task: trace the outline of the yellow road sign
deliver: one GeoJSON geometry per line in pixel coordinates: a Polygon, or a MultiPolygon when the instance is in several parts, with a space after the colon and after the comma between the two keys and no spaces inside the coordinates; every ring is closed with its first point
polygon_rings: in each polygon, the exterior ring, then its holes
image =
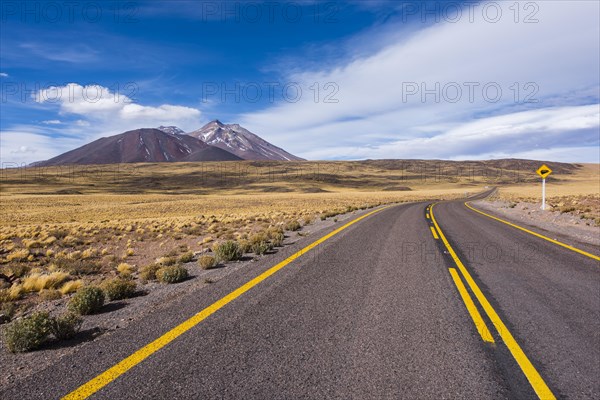
{"type": "Polygon", "coordinates": [[[536,172],[536,173],[544,179],[552,173],[552,171],[547,165],[543,164],[541,167],[540,166],[536,172]]]}

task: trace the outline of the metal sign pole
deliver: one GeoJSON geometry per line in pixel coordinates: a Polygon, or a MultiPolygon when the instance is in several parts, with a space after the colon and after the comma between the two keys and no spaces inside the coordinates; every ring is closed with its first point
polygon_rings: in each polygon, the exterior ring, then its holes
{"type": "Polygon", "coordinates": [[[545,206],[546,190],[546,180],[544,177],[542,180],[542,207],[541,205],[542,210],[545,210],[545,206]]]}

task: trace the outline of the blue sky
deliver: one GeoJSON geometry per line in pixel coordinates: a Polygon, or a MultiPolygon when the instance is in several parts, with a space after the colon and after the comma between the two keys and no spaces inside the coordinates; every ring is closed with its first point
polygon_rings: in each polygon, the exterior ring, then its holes
{"type": "Polygon", "coordinates": [[[596,1],[478,2],[426,2],[376,1],[327,2],[299,1],[284,2],[150,1],[115,2],[9,1],[1,2],[0,79],[2,90],[0,125],[1,163],[25,163],[48,158],[98,138],[141,127],[176,125],[190,132],[213,119],[240,123],[255,133],[297,155],[311,159],[412,158],[475,159],[514,157],[562,161],[599,162],[600,154],[600,8],[596,1]]]}

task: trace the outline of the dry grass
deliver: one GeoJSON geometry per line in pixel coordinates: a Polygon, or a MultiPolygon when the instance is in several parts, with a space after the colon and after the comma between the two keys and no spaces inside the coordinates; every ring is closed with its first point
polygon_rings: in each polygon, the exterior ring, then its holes
{"type": "Polygon", "coordinates": [[[70,279],[70,274],[63,272],[54,272],[49,274],[35,273],[30,274],[29,276],[25,277],[22,284],[24,291],[29,292],[39,292],[45,289],[57,289],[62,286],[62,284],[70,279]]]}
{"type": "MultiPolygon", "coordinates": [[[[145,164],[118,166],[87,166],[76,169],[46,168],[42,170],[2,170],[0,196],[4,213],[0,216],[0,268],[25,278],[21,284],[1,289],[0,298],[10,301],[29,298],[44,290],[58,290],[63,294],[73,293],[85,284],[97,284],[117,274],[132,279],[153,280],[158,267],[191,261],[194,252],[231,240],[247,243],[248,251],[252,251],[252,239],[266,234],[266,239],[255,243],[257,253],[265,250],[259,245],[280,246],[282,241],[282,229],[295,230],[316,221],[383,204],[412,201],[458,198],[477,192],[488,186],[504,185],[499,195],[508,197],[536,195],[539,188],[538,179],[533,172],[539,163],[506,161],[467,163],[383,160],[379,161],[318,163],[312,162],[274,163],[264,162],[145,164]],[[81,280],[55,281],[60,275],[77,276],[81,280]],[[139,272],[130,265],[141,266],[139,272]]],[[[576,166],[568,164],[551,164],[555,171],[548,183],[549,197],[567,194],[598,195],[598,166],[576,166]]],[[[572,202],[563,201],[565,207],[572,207],[572,202]]]]}
{"type": "MultiPolygon", "coordinates": [[[[600,225],[600,166],[596,164],[583,164],[578,173],[566,179],[559,177],[547,180],[546,188],[547,204],[551,210],[558,210],[564,213],[571,213],[581,218],[595,220],[597,225],[600,225]]],[[[503,200],[515,203],[522,202],[541,203],[541,180],[527,185],[508,185],[500,188],[498,197],[503,200]]]]}

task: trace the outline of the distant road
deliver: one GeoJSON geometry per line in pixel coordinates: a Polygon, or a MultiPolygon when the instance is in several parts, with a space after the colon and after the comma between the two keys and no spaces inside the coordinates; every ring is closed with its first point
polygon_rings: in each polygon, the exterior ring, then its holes
{"type": "MultiPolygon", "coordinates": [[[[544,397],[600,399],[600,265],[594,260],[474,212],[458,201],[435,204],[432,213],[427,203],[399,205],[381,210],[346,228],[267,276],[261,275],[287,256],[273,255],[271,264],[258,269],[246,268],[165,307],[129,327],[98,338],[36,376],[0,392],[0,398],[60,398],[99,376],[76,394],[93,394],[92,398],[115,399],[161,398],[252,399],[440,399],[531,398],[544,397]],[[207,307],[210,312],[186,326],[190,329],[166,342],[156,351],[145,346],[207,307]],[[147,352],[129,359],[123,374],[103,373],[143,347],[147,352]],[[242,294],[233,291],[250,281],[254,285],[242,294]]],[[[585,249],[597,255],[599,249],[585,249]]]]}

